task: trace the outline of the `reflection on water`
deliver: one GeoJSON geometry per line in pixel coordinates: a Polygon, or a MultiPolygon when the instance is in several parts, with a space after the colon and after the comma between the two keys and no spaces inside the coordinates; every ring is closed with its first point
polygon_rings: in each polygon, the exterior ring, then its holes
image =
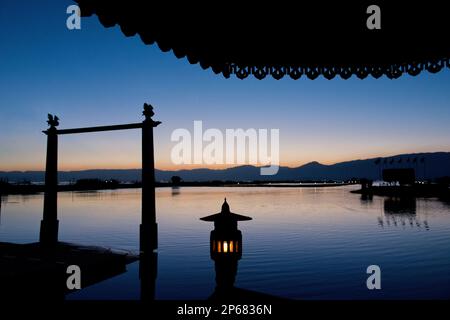
{"type": "Polygon", "coordinates": [[[407,197],[403,198],[395,198],[387,197],[383,199],[384,209],[384,214],[382,217],[378,217],[378,224],[382,227],[403,227],[403,228],[407,226],[412,227],[423,228],[428,231],[431,229],[426,218],[422,218],[416,214],[417,208],[417,202],[416,198],[407,197]]]}
{"type": "Polygon", "coordinates": [[[157,275],[157,270],[158,252],[141,252],[140,256],[139,265],[140,292],[140,300],[146,302],[155,300],[155,291],[157,275]]]}
{"type": "Polygon", "coordinates": [[[384,201],[384,210],[385,214],[400,215],[416,215],[416,199],[411,197],[406,197],[404,198],[385,198],[384,201]]]}
{"type": "Polygon", "coordinates": [[[180,194],[180,187],[176,186],[172,186],[174,187],[171,187],[171,192],[172,196],[175,196],[180,194]]]}
{"type": "MultiPolygon", "coordinates": [[[[152,272],[140,279],[138,263],[130,265],[127,273],[105,282],[82,290],[75,295],[79,298],[122,299],[139,299],[141,295],[161,299],[207,299],[215,289],[215,268],[210,259],[210,244],[207,239],[212,226],[198,220],[216,208],[225,196],[236,211],[245,213],[253,217],[253,222],[240,224],[240,228],[245,236],[245,258],[239,261],[239,270],[235,279],[235,286],[278,296],[299,299],[450,298],[450,209],[448,204],[432,199],[419,199],[405,202],[375,196],[371,199],[361,199],[360,195],[350,193],[351,187],[325,188],[279,188],[211,187],[197,188],[181,187],[177,190],[162,188],[157,190],[157,216],[159,227],[159,255],[150,260],[158,269],[156,283],[152,288],[152,272]],[[367,265],[378,264],[382,271],[383,290],[369,291],[365,287],[367,265]],[[144,292],[140,292],[142,283],[148,283],[144,292]]],[[[60,193],[58,197],[60,227],[59,240],[138,252],[140,213],[140,189],[119,190],[82,193],[74,192],[60,193]]],[[[39,240],[39,224],[42,217],[42,195],[14,196],[2,197],[0,240],[20,243],[33,242],[39,240]]]]}

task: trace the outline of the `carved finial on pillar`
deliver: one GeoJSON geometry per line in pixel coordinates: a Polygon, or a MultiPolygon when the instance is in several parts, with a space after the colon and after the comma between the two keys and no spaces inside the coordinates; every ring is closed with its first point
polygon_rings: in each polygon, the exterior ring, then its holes
{"type": "Polygon", "coordinates": [[[55,115],[48,114],[48,118],[47,123],[50,127],[47,130],[43,131],[43,133],[48,134],[56,134],[57,130],[56,128],[59,124],[59,118],[55,115]]]}
{"type": "Polygon", "coordinates": [[[145,118],[144,122],[152,122],[153,126],[154,127],[158,126],[161,122],[159,121],[155,121],[151,118],[154,116],[153,106],[149,104],[145,103],[144,104],[144,109],[142,113],[143,114],[145,118]]]}
{"type": "Polygon", "coordinates": [[[59,125],[59,118],[55,115],[48,114],[48,118],[47,122],[50,127],[50,129],[55,128],[59,125]]]}
{"type": "Polygon", "coordinates": [[[145,103],[144,104],[144,110],[142,114],[145,116],[145,120],[149,120],[154,114],[153,110],[153,106],[149,104],[145,103]]]}

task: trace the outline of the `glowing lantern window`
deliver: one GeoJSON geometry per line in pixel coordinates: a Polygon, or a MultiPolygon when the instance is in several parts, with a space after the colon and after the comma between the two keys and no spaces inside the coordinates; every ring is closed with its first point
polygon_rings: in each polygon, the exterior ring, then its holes
{"type": "Polygon", "coordinates": [[[228,242],[226,241],[224,241],[223,245],[223,249],[224,253],[227,253],[228,251],[228,242]]]}

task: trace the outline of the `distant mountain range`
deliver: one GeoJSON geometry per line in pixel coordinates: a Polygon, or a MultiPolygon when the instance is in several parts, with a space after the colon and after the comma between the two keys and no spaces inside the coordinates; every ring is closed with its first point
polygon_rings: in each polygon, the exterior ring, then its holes
{"type": "MultiPolygon", "coordinates": [[[[379,179],[383,168],[404,168],[408,167],[416,169],[416,176],[420,179],[432,179],[445,176],[450,176],[450,152],[437,152],[433,153],[402,154],[390,157],[355,160],[326,165],[314,161],[295,168],[285,167],[280,167],[278,173],[272,176],[261,176],[259,167],[247,165],[224,169],[199,169],[172,171],[156,170],[156,181],[169,181],[172,176],[179,176],[185,181],[204,181],[223,180],[242,181],[265,180],[345,180],[355,178],[379,179]]],[[[141,176],[141,169],[97,169],[93,170],[71,171],[59,171],[59,181],[71,181],[88,178],[111,179],[116,179],[123,182],[139,181],[141,176]]],[[[44,182],[44,171],[38,171],[0,171],[0,179],[6,179],[11,182],[18,182],[26,180],[34,182],[44,182]]]]}

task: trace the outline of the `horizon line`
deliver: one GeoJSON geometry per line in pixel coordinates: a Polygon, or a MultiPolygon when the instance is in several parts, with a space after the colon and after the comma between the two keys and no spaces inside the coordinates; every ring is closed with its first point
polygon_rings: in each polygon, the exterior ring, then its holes
{"type": "MultiPolygon", "coordinates": [[[[431,152],[425,152],[405,153],[387,156],[380,156],[368,158],[360,159],[362,158],[342,161],[336,162],[329,164],[322,163],[318,161],[313,160],[299,165],[294,166],[284,165],[280,164],[279,167],[283,167],[293,169],[297,168],[313,163],[317,163],[324,166],[330,166],[342,163],[357,161],[375,160],[381,158],[381,159],[388,158],[392,158],[409,155],[433,154],[440,153],[450,153],[450,151],[435,151],[431,152]]],[[[210,165],[213,167],[197,167],[191,168],[169,169],[160,169],[155,166],[155,170],[164,171],[175,171],[173,172],[181,171],[202,170],[200,169],[215,170],[224,170],[248,166],[259,168],[263,167],[270,166],[270,164],[264,165],[241,164],[239,165],[232,165],[218,168],[214,168],[214,165],[210,165]]],[[[94,168],[82,169],[58,170],[58,172],[72,172],[100,170],[141,170],[141,167],[134,167],[132,168],[94,168]]],[[[15,170],[0,170],[0,172],[8,173],[15,172],[35,172],[44,171],[45,173],[45,168],[41,169],[15,170]]]]}

